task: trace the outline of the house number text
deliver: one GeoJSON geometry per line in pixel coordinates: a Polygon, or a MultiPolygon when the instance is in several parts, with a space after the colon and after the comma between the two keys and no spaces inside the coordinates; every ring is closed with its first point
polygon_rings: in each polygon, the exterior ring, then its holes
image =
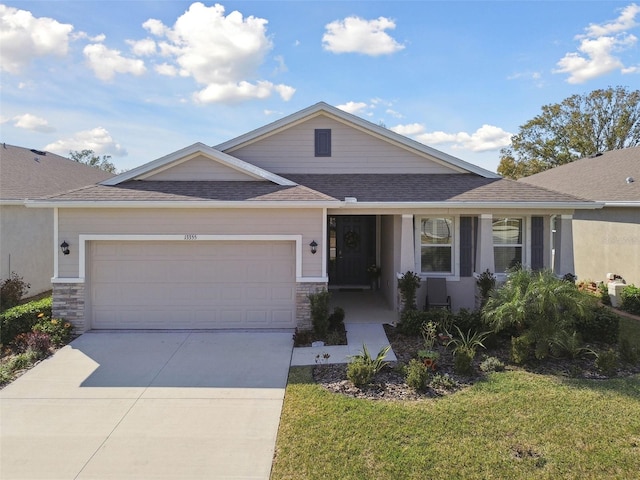
{"type": "Polygon", "coordinates": [[[196,234],[185,234],[184,236],[184,240],[196,240],[198,239],[198,235],[196,234]]]}

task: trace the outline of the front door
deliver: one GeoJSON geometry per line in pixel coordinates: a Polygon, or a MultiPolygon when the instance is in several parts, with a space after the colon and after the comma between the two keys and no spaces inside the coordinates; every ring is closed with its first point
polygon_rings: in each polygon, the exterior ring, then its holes
{"type": "Polygon", "coordinates": [[[329,226],[328,230],[329,238],[329,282],[334,285],[369,285],[370,281],[367,271],[368,267],[376,263],[375,226],[375,216],[332,216],[328,218],[329,226]]]}

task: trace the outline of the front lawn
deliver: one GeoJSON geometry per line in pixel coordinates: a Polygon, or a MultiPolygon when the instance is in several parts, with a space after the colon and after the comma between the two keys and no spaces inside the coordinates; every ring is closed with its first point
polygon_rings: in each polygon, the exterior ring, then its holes
{"type": "Polygon", "coordinates": [[[271,479],[425,479],[498,479],[519,478],[551,479],[566,478],[595,479],[636,478],[640,468],[640,376],[603,380],[585,380],[537,374],[521,370],[490,374],[485,380],[455,394],[413,402],[391,402],[356,399],[331,393],[312,382],[312,367],[295,367],[291,370],[281,419],[271,479]]]}

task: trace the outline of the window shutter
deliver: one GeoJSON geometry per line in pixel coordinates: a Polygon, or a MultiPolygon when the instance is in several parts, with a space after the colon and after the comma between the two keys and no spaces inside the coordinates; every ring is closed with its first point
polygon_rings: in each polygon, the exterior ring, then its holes
{"type": "Polygon", "coordinates": [[[468,277],[472,276],[473,270],[473,232],[472,217],[460,217],[460,277],[468,277]]]}
{"type": "Polygon", "coordinates": [[[531,266],[532,270],[540,270],[544,268],[544,218],[540,216],[533,216],[531,219],[531,266]]]}
{"type": "Polygon", "coordinates": [[[315,129],[315,157],[331,157],[331,129],[315,129]]]}

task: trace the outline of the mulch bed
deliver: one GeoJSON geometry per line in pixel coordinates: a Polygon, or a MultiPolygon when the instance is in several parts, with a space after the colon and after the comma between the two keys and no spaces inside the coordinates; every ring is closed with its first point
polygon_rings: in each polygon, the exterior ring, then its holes
{"type": "MultiPolygon", "coordinates": [[[[332,392],[355,398],[361,398],[375,400],[416,400],[439,397],[459,391],[483,380],[486,376],[478,367],[486,356],[496,357],[504,363],[507,370],[524,370],[540,374],[577,378],[600,379],[608,378],[596,370],[593,357],[573,360],[549,358],[542,362],[535,362],[522,366],[513,365],[510,360],[510,345],[507,339],[500,340],[488,350],[479,349],[474,364],[475,375],[468,377],[457,375],[453,370],[453,357],[450,350],[439,344],[433,348],[440,353],[437,370],[433,373],[448,377],[456,383],[453,387],[431,386],[423,392],[417,392],[407,385],[402,369],[412,358],[416,358],[417,351],[424,348],[422,337],[411,337],[399,334],[394,326],[384,325],[385,331],[398,361],[392,363],[375,377],[374,383],[362,388],[355,387],[346,377],[347,366],[343,364],[318,365],[314,367],[313,375],[315,382],[332,392]]],[[[640,365],[624,365],[618,371],[617,376],[621,377],[640,373],[640,365]]],[[[599,345],[595,347],[599,350],[605,348],[599,345]]]]}

